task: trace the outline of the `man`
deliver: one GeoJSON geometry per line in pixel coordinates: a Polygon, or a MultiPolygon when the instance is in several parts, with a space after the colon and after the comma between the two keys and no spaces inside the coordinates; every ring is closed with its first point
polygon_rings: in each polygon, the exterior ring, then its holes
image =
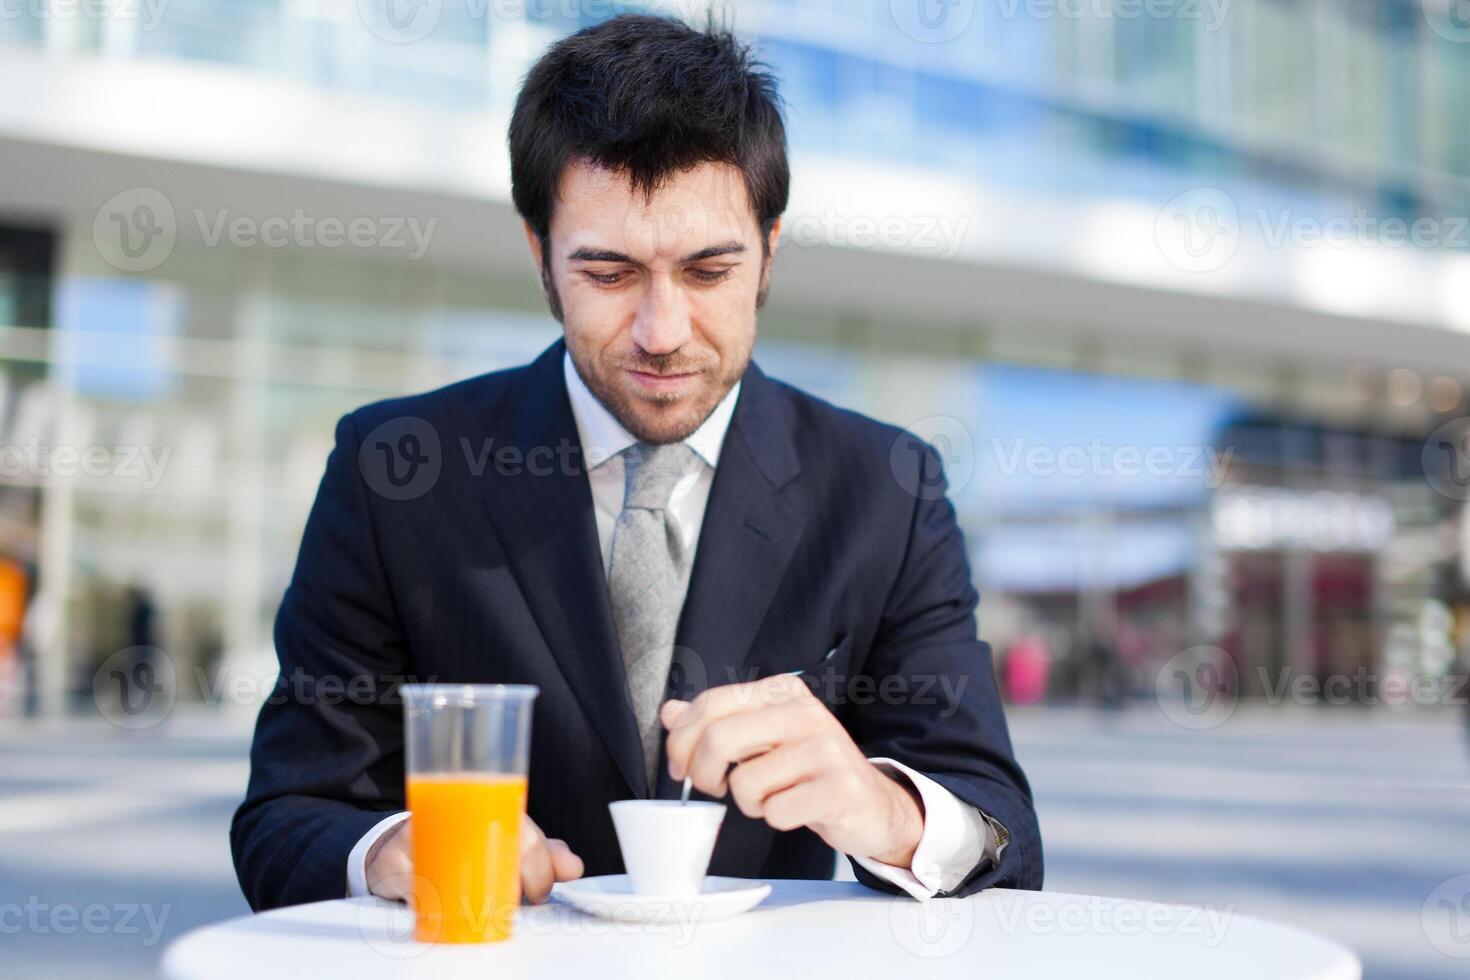
{"type": "Polygon", "coordinates": [[[976,638],[970,569],[934,451],[917,439],[769,380],[750,360],[789,189],[785,139],[773,82],[730,36],[651,17],[620,17],[560,41],[529,72],[510,125],[513,197],[563,338],[529,365],[359,409],[343,418],[275,627],[282,682],[258,720],[249,790],[231,828],[235,862],[246,897],[256,909],[357,894],[405,897],[411,869],[398,683],[404,679],[537,684],[521,877],[525,896],[543,901],[554,881],[623,870],[607,804],[620,798],[676,796],[686,774],[700,794],[731,801],[710,873],[754,877],[830,878],[836,848],[869,886],[921,896],[1042,885],[1041,845],[1026,781],[1012,754],[987,647],[976,638]]]}

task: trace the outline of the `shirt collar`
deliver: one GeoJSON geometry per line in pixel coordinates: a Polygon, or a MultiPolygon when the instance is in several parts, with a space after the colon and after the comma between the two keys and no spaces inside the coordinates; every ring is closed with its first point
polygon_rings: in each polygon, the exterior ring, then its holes
{"type": "MultiPolygon", "coordinates": [[[[637,442],[586,386],[574,366],[570,354],[566,351],[563,362],[565,382],[583,451],[593,469],[637,442]]],[[[695,432],[683,441],[710,466],[715,467],[733,415],[741,384],[737,382],[695,432]]]]}

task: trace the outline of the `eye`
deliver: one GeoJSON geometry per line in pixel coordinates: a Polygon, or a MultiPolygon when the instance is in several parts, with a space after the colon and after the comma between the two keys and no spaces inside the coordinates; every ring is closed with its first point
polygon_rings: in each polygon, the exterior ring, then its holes
{"type": "Polygon", "coordinates": [[[621,271],[608,273],[599,273],[588,270],[583,273],[592,281],[601,285],[614,285],[622,281],[627,273],[621,271]]]}
{"type": "Polygon", "coordinates": [[[715,270],[695,267],[689,270],[690,274],[699,282],[707,284],[711,284],[719,282],[727,278],[730,274],[731,270],[727,268],[715,270]]]}

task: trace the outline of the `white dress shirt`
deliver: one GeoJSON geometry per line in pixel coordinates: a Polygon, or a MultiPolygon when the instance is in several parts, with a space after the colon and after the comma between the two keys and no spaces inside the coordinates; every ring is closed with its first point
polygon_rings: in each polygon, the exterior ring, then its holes
{"type": "MultiPolygon", "coordinates": [[[[909,869],[888,865],[869,858],[853,856],[866,870],[922,900],[954,889],[984,855],[997,860],[997,837],[985,816],[931,779],[892,759],[880,757],[869,760],[891,775],[898,774],[915,787],[924,807],[924,827],[909,869]]],[[[623,503],[625,483],[623,451],[637,442],[585,386],[567,353],[564,357],[564,377],[588,471],[600,549],[605,571],[610,567],[613,533],[623,503]]],[[[672,491],[667,513],[691,554],[695,550],[721,450],[742,385],[736,384],[699,428],[684,441],[701,460],[701,465],[678,481],[672,491]]],[[[409,817],[406,812],[399,812],[378,823],[355,845],[347,861],[348,895],[366,896],[365,858],[379,837],[409,817]]]]}

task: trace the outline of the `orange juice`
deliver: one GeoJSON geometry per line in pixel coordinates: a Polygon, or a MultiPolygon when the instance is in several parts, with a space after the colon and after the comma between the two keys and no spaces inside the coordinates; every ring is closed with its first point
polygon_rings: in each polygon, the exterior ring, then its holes
{"type": "Polygon", "coordinates": [[[407,776],[407,803],[412,814],[413,890],[417,915],[415,938],[424,942],[466,943],[500,941],[509,938],[513,916],[520,900],[519,853],[521,819],[526,806],[527,778],[521,775],[453,773],[407,776]]]}

